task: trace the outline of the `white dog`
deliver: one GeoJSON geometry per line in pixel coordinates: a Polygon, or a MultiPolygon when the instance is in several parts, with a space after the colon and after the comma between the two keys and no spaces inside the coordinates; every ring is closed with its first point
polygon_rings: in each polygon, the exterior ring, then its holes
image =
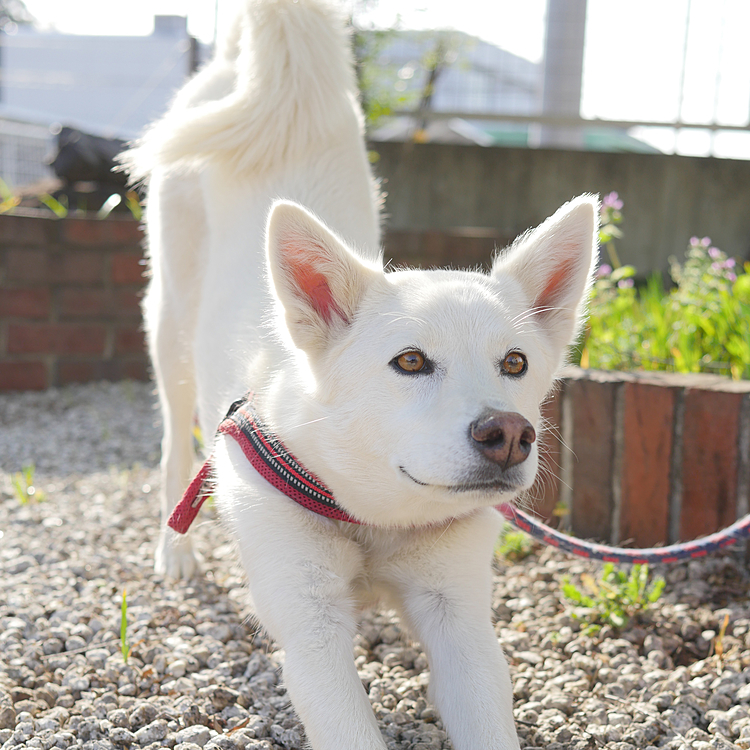
{"type": "Polygon", "coordinates": [[[368,168],[349,48],[342,21],[322,0],[247,0],[237,25],[214,61],[185,86],[170,110],[129,156],[131,172],[149,182],[148,237],[152,277],[143,308],[163,414],[163,526],[155,568],[172,577],[190,577],[197,569],[190,541],[165,526],[192,472],[191,426],[196,407],[205,437],[228,425],[215,440],[212,468],[220,513],[238,543],[256,615],[285,651],[284,680],[314,750],[384,750],[385,746],[354,664],[351,647],[359,606],[378,598],[393,606],[427,652],[432,696],[456,750],[507,750],[520,747],[514,727],[509,672],[490,621],[491,560],[502,517],[494,508],[532,485],[537,469],[540,410],[577,328],[591,278],[598,203],[589,196],[574,200],[496,259],[491,272],[383,270],[379,240],[378,195],[368,168]],[[255,395],[239,411],[261,425],[267,460],[294,454],[289,485],[314,482],[330,517],[314,512],[259,464],[225,412],[250,389],[255,395]]]}

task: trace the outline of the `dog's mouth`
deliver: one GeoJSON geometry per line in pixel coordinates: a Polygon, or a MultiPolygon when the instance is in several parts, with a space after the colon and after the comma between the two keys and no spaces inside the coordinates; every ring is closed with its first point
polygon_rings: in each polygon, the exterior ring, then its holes
{"type": "Polygon", "coordinates": [[[457,494],[470,492],[475,493],[493,494],[500,493],[517,493],[523,489],[523,485],[513,481],[507,477],[493,477],[472,479],[467,481],[454,484],[436,484],[420,481],[409,473],[404,466],[398,466],[399,470],[410,480],[419,486],[436,488],[451,493],[457,494]]]}

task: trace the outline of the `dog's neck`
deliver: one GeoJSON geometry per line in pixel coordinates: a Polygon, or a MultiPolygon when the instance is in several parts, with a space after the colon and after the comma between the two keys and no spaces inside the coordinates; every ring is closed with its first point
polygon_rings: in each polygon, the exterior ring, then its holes
{"type": "MultiPolygon", "coordinates": [[[[235,439],[254,468],[274,487],[307,509],[329,518],[352,523],[360,523],[337,504],[330,490],[311,472],[304,467],[276,436],[264,426],[254,407],[254,395],[250,393],[234,402],[218,428],[218,432],[229,435],[235,439]]],[[[168,523],[170,527],[179,533],[185,534],[205,501],[211,494],[212,457],[209,457],[173,511],[168,523]]]]}

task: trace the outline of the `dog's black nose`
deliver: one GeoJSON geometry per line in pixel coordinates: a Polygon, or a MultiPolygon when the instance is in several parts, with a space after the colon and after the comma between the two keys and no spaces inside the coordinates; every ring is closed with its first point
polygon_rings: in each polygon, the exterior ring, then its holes
{"type": "Polygon", "coordinates": [[[470,434],[476,447],[482,454],[505,469],[511,468],[525,461],[531,451],[531,445],[536,439],[535,431],[532,425],[520,414],[513,412],[504,412],[492,410],[486,413],[470,425],[470,434]]]}

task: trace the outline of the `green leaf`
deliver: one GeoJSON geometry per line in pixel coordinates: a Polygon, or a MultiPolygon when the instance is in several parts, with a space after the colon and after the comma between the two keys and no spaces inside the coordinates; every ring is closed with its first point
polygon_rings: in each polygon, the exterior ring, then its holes
{"type": "Polygon", "coordinates": [[[127,664],[131,648],[128,642],[127,633],[127,607],[126,590],[124,589],[122,594],[121,615],[120,635],[121,645],[121,652],[125,663],[127,664]]]}
{"type": "Polygon", "coordinates": [[[569,583],[564,583],[562,586],[562,592],[566,598],[568,598],[577,603],[579,603],[582,601],[583,597],[582,593],[573,585],[569,583]]]}
{"type": "Polygon", "coordinates": [[[739,276],[732,286],[732,292],[736,299],[746,304],[750,304],[750,272],[739,276]]]}
{"type": "Polygon", "coordinates": [[[58,201],[52,196],[46,193],[39,196],[39,201],[48,208],[59,218],[65,218],[68,213],[68,209],[62,203],[58,201]]]}

